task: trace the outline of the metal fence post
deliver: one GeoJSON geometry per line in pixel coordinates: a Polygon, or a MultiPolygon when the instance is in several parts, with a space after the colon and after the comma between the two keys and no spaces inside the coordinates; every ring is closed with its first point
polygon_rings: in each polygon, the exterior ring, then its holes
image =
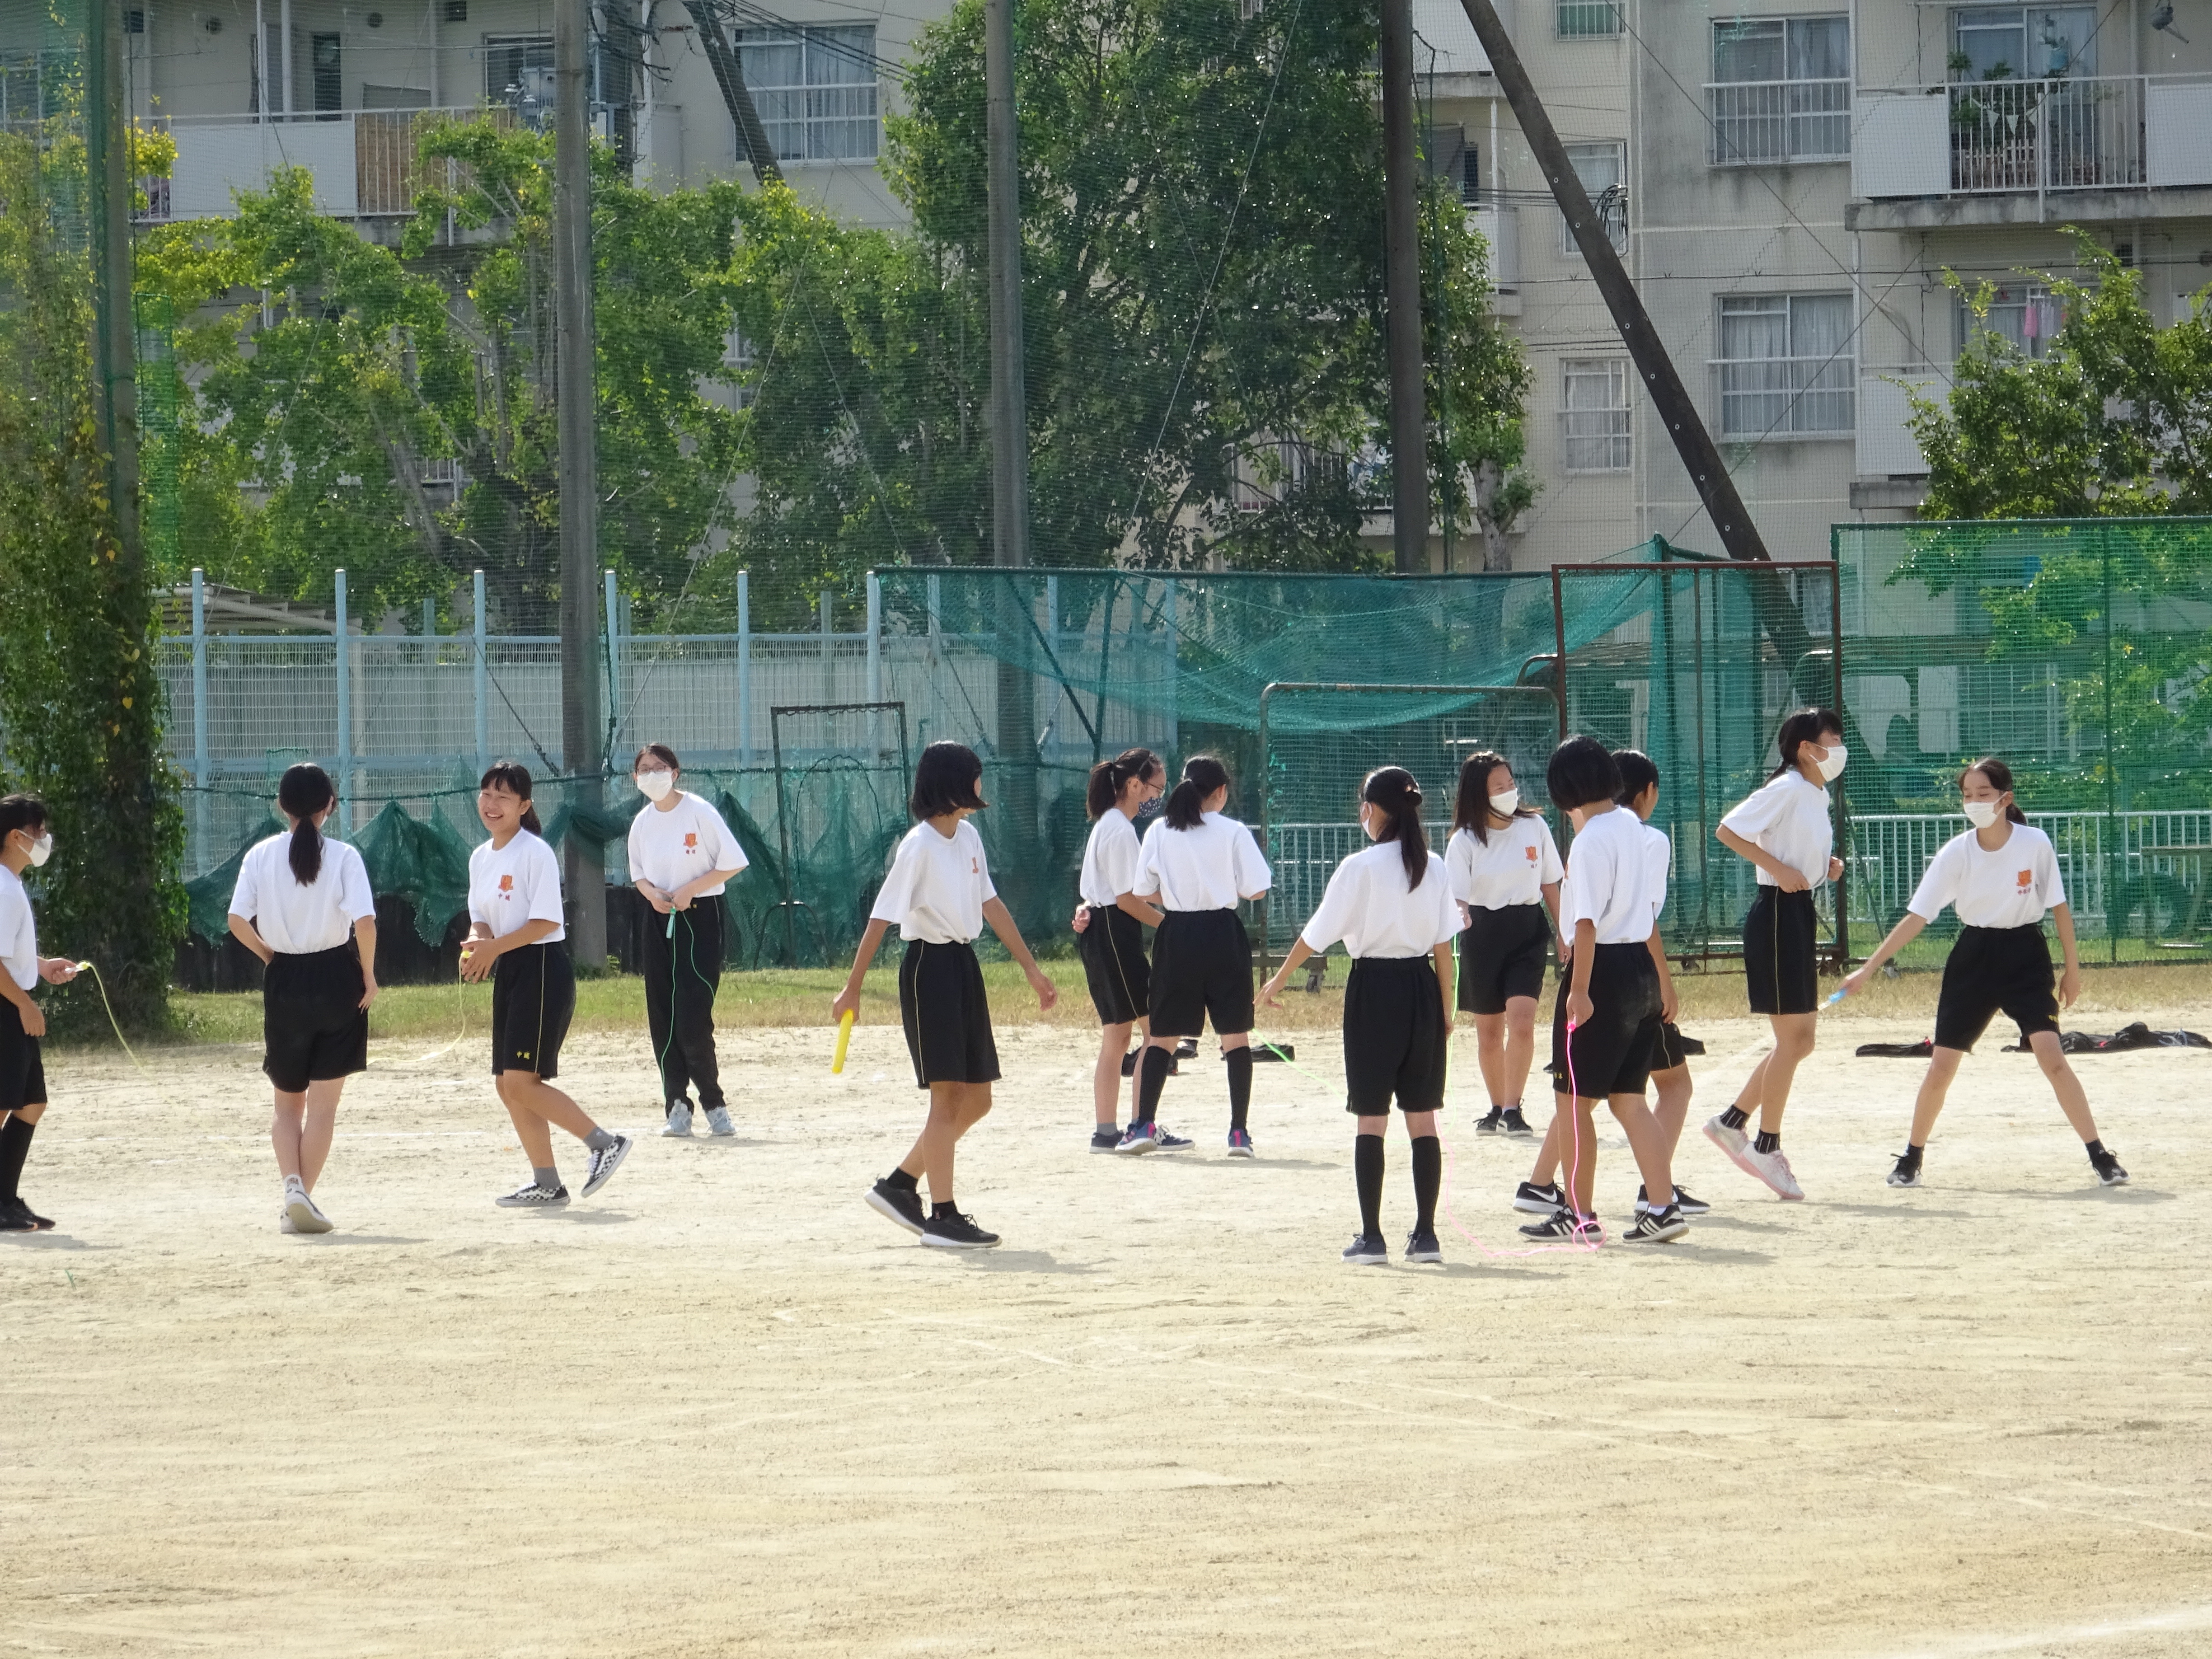
{"type": "Polygon", "coordinates": [[[750,599],[748,571],[741,569],[737,577],[738,635],[738,684],[737,696],[738,756],[740,769],[750,764],[750,720],[751,715],[750,599]]]}
{"type": "Polygon", "coordinates": [[[486,587],[483,570],[476,568],[472,575],[474,662],[473,670],[474,734],[477,768],[480,775],[490,766],[489,735],[486,587]]]}
{"type": "Polygon", "coordinates": [[[823,673],[823,701],[830,703],[837,701],[836,684],[832,628],[833,614],[833,595],[826,587],[819,597],[821,654],[823,673]]]}
{"type": "Polygon", "coordinates": [[[1168,685],[1166,742],[1171,762],[1179,747],[1179,706],[1177,584],[1173,576],[1165,579],[1163,612],[1166,637],[1166,659],[1164,666],[1168,685]]]}
{"type": "Polygon", "coordinates": [[[352,759],[351,695],[346,572],[340,568],[334,573],[334,602],[335,619],[334,658],[337,680],[337,797],[338,834],[342,839],[349,836],[351,829],[352,759]]]}
{"type": "MultiPolygon", "coordinates": [[[[882,592],[879,577],[872,570],[866,577],[866,699],[872,702],[882,701],[882,592]]],[[[869,717],[871,749],[875,757],[880,760],[884,750],[880,711],[872,711],[869,717]]]]}
{"type": "Polygon", "coordinates": [[[622,698],[620,677],[619,611],[615,573],[610,568],[604,572],[604,614],[607,723],[605,743],[611,756],[626,713],[622,698]]]}
{"type": "Polygon", "coordinates": [[[195,567],[191,572],[191,605],[193,738],[195,799],[193,817],[194,860],[190,862],[197,869],[197,860],[206,856],[209,837],[207,792],[210,782],[208,697],[208,643],[205,625],[204,580],[203,568],[195,567]]]}

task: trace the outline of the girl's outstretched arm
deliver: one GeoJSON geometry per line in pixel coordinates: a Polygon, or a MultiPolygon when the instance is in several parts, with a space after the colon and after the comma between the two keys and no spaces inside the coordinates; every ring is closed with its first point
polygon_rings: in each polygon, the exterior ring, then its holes
{"type": "Polygon", "coordinates": [[[1884,963],[1901,951],[1923,931],[1928,925],[1927,921],[1909,910],[1862,966],[1844,977],[1841,988],[1847,994],[1857,991],[1878,971],[1884,963]]]}
{"type": "Polygon", "coordinates": [[[1057,1003],[1057,988],[1042,971],[1022,938],[1013,919],[1002,901],[995,896],[982,903],[982,915],[992,930],[1022,969],[1037,996],[1041,1012],[1048,1012],[1057,1003]]]}

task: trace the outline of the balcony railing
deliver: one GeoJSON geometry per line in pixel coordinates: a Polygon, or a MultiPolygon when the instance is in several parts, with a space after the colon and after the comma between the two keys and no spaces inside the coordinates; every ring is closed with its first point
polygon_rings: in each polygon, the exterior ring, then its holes
{"type": "Polygon", "coordinates": [[[1856,362],[1847,351],[1822,356],[1720,359],[1714,362],[1720,384],[1723,437],[1736,440],[1851,435],[1855,429],[1856,362]]]}
{"type": "Polygon", "coordinates": [[[326,112],[287,118],[240,115],[178,118],[165,123],[177,143],[176,160],[166,189],[149,193],[149,217],[185,219],[229,216],[236,191],[265,189],[270,173],[282,166],[303,167],[313,178],[315,204],[324,212],[347,218],[410,216],[421,191],[454,181],[457,164],[422,161],[417,151],[422,135],[436,122],[488,116],[504,128],[518,118],[510,108],[498,106],[326,112]]]}
{"type": "Polygon", "coordinates": [[[2202,76],[2117,76],[2036,80],[1961,82],[1923,88],[1859,88],[1852,117],[1856,194],[1870,198],[2077,191],[2212,185],[2212,78],[2202,76]]]}
{"type": "Polygon", "coordinates": [[[1711,130],[1711,160],[1715,166],[1762,165],[1844,160],[1850,155],[1850,91],[1848,79],[1826,79],[1710,83],[1705,89],[1711,130]]]}

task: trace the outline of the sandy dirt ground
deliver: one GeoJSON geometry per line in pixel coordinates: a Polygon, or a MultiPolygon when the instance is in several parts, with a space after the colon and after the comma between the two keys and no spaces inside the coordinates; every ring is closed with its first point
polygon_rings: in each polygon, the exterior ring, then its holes
{"type": "MultiPolygon", "coordinates": [[[[2162,1052],[2077,1062],[2132,1187],[2100,1190],[2028,1057],[1984,1051],[1967,1066],[1917,1192],[1885,1188],[1920,1066],[1849,1057],[1849,1043],[1917,1027],[1840,1026],[1802,1076],[1787,1139],[1810,1201],[1785,1206],[1721,1160],[1693,1126],[1732,1092],[1762,1044],[1758,1025],[1711,1019],[1681,1179],[1717,1208],[1677,1247],[1486,1258],[1518,1243],[1505,1203],[1530,1148],[1470,1134],[1471,1038],[1456,1047],[1448,1266],[1354,1270],[1337,1260],[1357,1220],[1334,1042],[1301,1033],[1298,1073],[1263,1067],[1253,1118],[1261,1158],[1227,1162],[1218,1066],[1186,1062],[1163,1115],[1200,1150],[1141,1160],[1087,1157],[1089,1037],[1046,1027],[1006,1030],[1000,1104],[963,1152],[962,1202],[1007,1242],[991,1254],[926,1251],[860,1203],[919,1121],[896,1031],[863,1027],[846,1078],[827,1075],[827,1032],[749,1032],[726,1042],[742,1133],[733,1141],[646,1139],[605,1193],[556,1215],[492,1207],[526,1172],[475,1053],[389,1042],[351,1089],[321,1196],[339,1230],[324,1239],[280,1237],[258,1055],[230,1048],[167,1053],[144,1080],[118,1060],[62,1056],[25,1193],[64,1224],[51,1236],[0,1237],[0,1656],[1221,1655],[2179,1656],[2212,1653],[2212,1328],[2207,1322],[2209,1053],[2162,1052]]],[[[562,1080],[612,1125],[658,1127],[643,1045],[594,1036],[574,1044],[562,1080]]],[[[1601,1152],[1599,1200],[1617,1231],[1636,1180],[1617,1133],[1601,1152]]],[[[1412,1215],[1405,1142],[1394,1127],[1385,1222],[1395,1248],[1412,1215]]],[[[2148,1012],[2212,1030],[2206,1006],[2148,1012]]]]}

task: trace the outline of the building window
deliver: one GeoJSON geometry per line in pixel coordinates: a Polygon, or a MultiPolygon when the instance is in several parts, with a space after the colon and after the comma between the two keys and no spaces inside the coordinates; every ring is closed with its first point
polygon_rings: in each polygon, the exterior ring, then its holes
{"type": "MultiPolygon", "coordinates": [[[[1624,168],[1624,145],[1619,141],[1568,143],[1565,146],[1570,161],[1589,199],[1597,209],[1616,252],[1626,251],[1627,239],[1626,198],[1622,191],[1624,168]]],[[[1563,213],[1559,216],[1560,250],[1563,256],[1580,258],[1579,250],[1563,213]]]]}
{"type": "Polygon", "coordinates": [[[483,46],[485,102],[495,105],[526,105],[548,111],[551,110],[554,49],[550,35],[486,36],[483,46]]]}
{"type": "Polygon", "coordinates": [[[1950,76],[1954,82],[2060,78],[2071,75],[2094,76],[2098,10],[2092,6],[2039,9],[1978,7],[1954,9],[1951,14],[1954,47],[1950,76]]]}
{"type": "Polygon", "coordinates": [[[2064,318],[2057,300],[2040,285],[2014,283],[1994,287],[1986,315],[1977,317],[1966,295],[1959,295],[1955,303],[1957,323],[1956,336],[1961,353],[1976,333],[1989,333],[2008,342],[2026,358],[2043,360],[2064,318]]]}
{"type": "Polygon", "coordinates": [[[1712,76],[1707,90],[1711,130],[1711,161],[1718,166],[1848,159],[1850,149],[1850,20],[1839,15],[1715,22],[1712,33],[1712,76]]]}
{"type": "Polygon", "coordinates": [[[878,84],[872,25],[783,30],[739,30],[739,50],[744,74],[772,149],[780,161],[874,160],[878,149],[878,84]]]}
{"type": "Polygon", "coordinates": [[[1590,38],[1615,36],[1622,33],[1620,12],[1611,0],[1557,0],[1556,19],[1557,34],[1562,38],[1590,38]]]}
{"type": "Polygon", "coordinates": [[[1720,336],[1721,428],[1723,437],[1747,440],[1797,435],[1850,434],[1854,428],[1855,362],[1850,295],[1844,295],[1724,296],[1721,299],[1720,336]]]}
{"type": "Polygon", "coordinates": [[[1566,360],[1563,364],[1562,426],[1565,469],[1570,472],[1611,472],[1628,471],[1632,463],[1628,363],[1626,359],[1566,360]]]}

